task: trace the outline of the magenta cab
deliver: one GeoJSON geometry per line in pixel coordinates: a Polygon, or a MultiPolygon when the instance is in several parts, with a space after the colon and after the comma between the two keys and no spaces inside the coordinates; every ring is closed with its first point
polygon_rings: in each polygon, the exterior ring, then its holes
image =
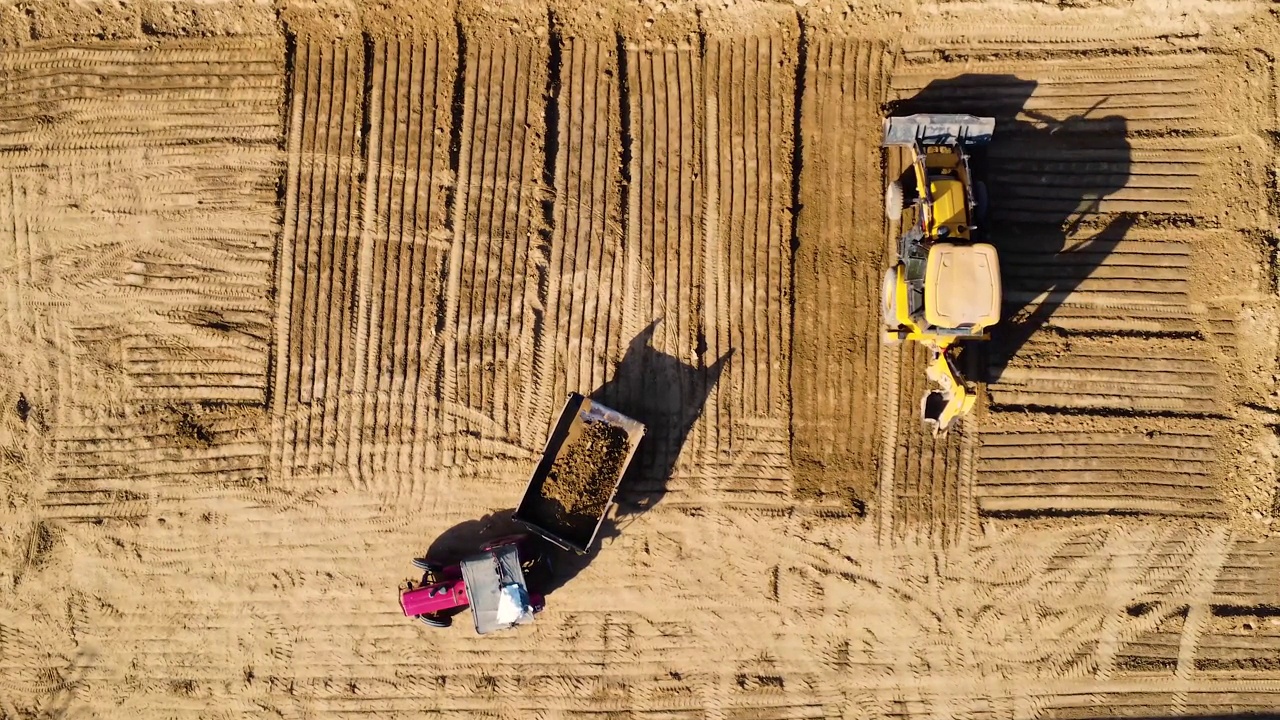
{"type": "Polygon", "coordinates": [[[426,614],[434,614],[469,606],[465,581],[459,578],[441,583],[417,588],[401,593],[400,602],[405,615],[411,617],[426,614]]]}
{"type": "Polygon", "coordinates": [[[529,550],[529,536],[512,536],[487,543],[478,554],[467,558],[457,565],[445,566],[425,560],[415,560],[415,564],[426,571],[421,586],[408,588],[400,594],[400,604],[405,615],[417,618],[432,627],[448,627],[455,610],[470,607],[477,632],[482,634],[531,622],[534,614],[543,610],[543,597],[529,593],[522,567],[520,545],[529,550]]]}

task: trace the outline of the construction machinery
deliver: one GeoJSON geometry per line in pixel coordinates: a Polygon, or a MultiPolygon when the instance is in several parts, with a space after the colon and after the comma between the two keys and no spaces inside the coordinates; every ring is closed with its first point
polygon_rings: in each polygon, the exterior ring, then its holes
{"type": "Polygon", "coordinates": [[[424,573],[420,581],[402,584],[399,601],[404,614],[432,627],[450,628],[453,616],[469,607],[477,634],[485,634],[529,623],[545,608],[545,595],[530,589],[530,574],[535,588],[551,574],[551,545],[581,555],[589,553],[647,428],[641,423],[577,393],[570,393],[552,429],[542,455],[510,520],[529,531],[486,541],[477,552],[457,562],[446,562],[430,554],[412,561],[424,573]],[[616,444],[614,457],[600,451],[608,448],[582,447],[591,427],[612,429],[616,444]],[[567,476],[577,473],[582,488],[577,492],[582,503],[570,512],[561,506],[565,489],[550,493],[553,483],[572,484],[567,476]],[[555,469],[561,461],[566,465],[558,475],[555,469]]]}
{"type": "Polygon", "coordinates": [[[932,385],[921,402],[922,420],[938,434],[947,431],[955,420],[972,410],[977,398],[974,389],[958,369],[957,355],[962,343],[989,339],[988,329],[1001,319],[1001,279],[996,248],[983,242],[987,207],[986,186],[973,177],[969,152],[990,142],[994,129],[994,119],[966,115],[921,114],[884,119],[883,146],[905,148],[910,163],[901,176],[886,188],[886,211],[891,221],[902,221],[891,267],[885,273],[882,290],[883,318],[887,342],[918,341],[931,348],[926,374],[932,385]]]}
{"type": "Polygon", "coordinates": [[[450,627],[453,613],[471,607],[476,633],[483,634],[531,622],[534,615],[545,607],[543,596],[530,592],[525,575],[548,561],[532,536],[521,534],[491,540],[482,545],[479,553],[465,558],[459,563],[447,565],[427,557],[414,559],[414,565],[425,572],[421,581],[404,586],[400,595],[401,608],[406,616],[415,617],[428,626],[441,628],[450,627]]]}

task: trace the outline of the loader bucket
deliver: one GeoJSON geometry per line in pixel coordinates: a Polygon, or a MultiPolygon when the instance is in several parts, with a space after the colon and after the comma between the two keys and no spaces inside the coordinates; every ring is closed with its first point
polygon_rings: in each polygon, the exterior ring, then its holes
{"type": "Polygon", "coordinates": [[[995,119],[961,114],[919,114],[909,116],[885,118],[882,146],[902,145],[913,146],[917,144],[948,146],[954,145],[975,146],[984,145],[991,141],[995,125],[995,119]]]}
{"type": "Polygon", "coordinates": [[[977,399],[965,386],[950,357],[943,351],[935,350],[933,358],[926,370],[927,378],[937,384],[941,389],[928,391],[921,402],[922,419],[925,425],[932,427],[934,435],[945,434],[955,421],[972,410],[977,399]]]}
{"type": "Polygon", "coordinates": [[[931,428],[935,436],[946,434],[953,423],[971,410],[976,398],[970,395],[963,389],[950,393],[933,390],[927,392],[921,403],[922,419],[925,426],[931,428]]]}

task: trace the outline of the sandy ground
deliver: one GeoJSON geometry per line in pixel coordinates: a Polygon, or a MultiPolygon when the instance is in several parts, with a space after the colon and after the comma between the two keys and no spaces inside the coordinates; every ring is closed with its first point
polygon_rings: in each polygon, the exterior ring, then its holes
{"type": "Polygon", "coordinates": [[[1246,712],[1280,708],[1280,416],[1275,181],[1280,23],[1268,3],[1167,0],[693,2],[424,4],[369,2],[76,2],[0,2],[0,599],[0,718],[163,717],[1089,718],[1246,712]],[[886,111],[975,112],[998,118],[985,166],[1010,318],[968,365],[983,382],[978,410],[942,439],[922,433],[916,417],[924,353],[879,342],[879,285],[891,236],[881,190],[903,161],[878,147],[886,111]],[[477,638],[465,618],[444,632],[401,617],[395,591],[423,550],[461,547],[498,530],[519,499],[557,408],[576,390],[644,421],[650,430],[593,555],[560,563],[545,614],[520,631],[477,638]]]}

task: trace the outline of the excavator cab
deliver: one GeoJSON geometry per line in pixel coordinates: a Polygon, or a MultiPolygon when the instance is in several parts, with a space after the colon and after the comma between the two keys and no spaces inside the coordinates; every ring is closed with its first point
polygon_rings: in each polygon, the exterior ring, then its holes
{"type": "Polygon", "coordinates": [[[911,169],[886,190],[886,210],[891,220],[902,220],[894,265],[886,272],[882,294],[886,339],[890,341],[914,340],[930,346],[932,353],[926,375],[937,386],[922,399],[922,419],[937,432],[945,432],[955,420],[971,410],[977,399],[955,364],[954,354],[959,342],[988,339],[988,329],[1000,320],[1001,288],[998,257],[994,247],[978,241],[986,215],[986,186],[972,177],[967,149],[989,143],[995,119],[961,115],[917,115],[885,119],[884,146],[904,146],[911,154],[911,169]]]}

